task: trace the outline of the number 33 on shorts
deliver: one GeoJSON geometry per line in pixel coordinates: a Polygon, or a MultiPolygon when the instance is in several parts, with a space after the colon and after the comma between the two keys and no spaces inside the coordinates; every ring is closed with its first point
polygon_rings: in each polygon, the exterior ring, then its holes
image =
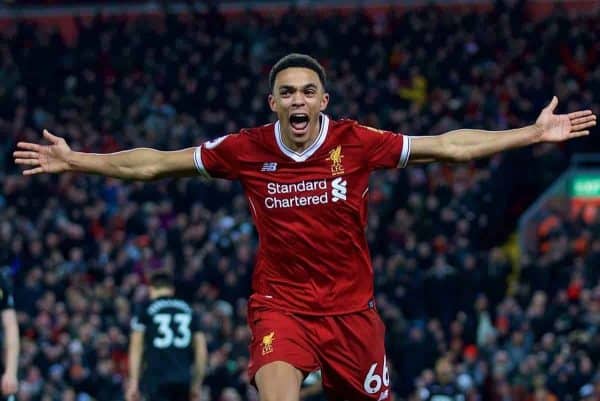
{"type": "MultiPolygon", "coordinates": [[[[390,382],[388,366],[387,365],[387,358],[384,354],[384,359],[381,365],[376,362],[371,365],[367,373],[363,383],[363,387],[364,391],[368,394],[375,394],[382,390],[382,386],[386,388],[389,387],[390,382]],[[379,368],[380,365],[383,368],[379,368]],[[381,375],[378,373],[381,372],[381,375]]],[[[380,400],[386,399],[388,394],[386,389],[386,391],[380,395],[380,400]]]]}

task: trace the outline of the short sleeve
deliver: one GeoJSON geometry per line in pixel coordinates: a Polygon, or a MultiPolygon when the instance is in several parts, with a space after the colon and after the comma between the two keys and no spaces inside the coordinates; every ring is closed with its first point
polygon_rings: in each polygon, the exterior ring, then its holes
{"type": "Polygon", "coordinates": [[[208,178],[221,178],[233,180],[238,178],[240,174],[239,167],[238,156],[242,150],[244,143],[244,135],[238,133],[236,134],[229,134],[205,143],[197,147],[194,153],[194,162],[200,174],[208,178]]]}
{"type": "Polygon", "coordinates": [[[144,332],[146,328],[146,324],[145,313],[146,308],[141,305],[137,305],[135,308],[134,313],[131,320],[130,325],[131,330],[134,331],[144,332]]]}
{"type": "Polygon", "coordinates": [[[364,149],[367,166],[371,170],[391,168],[403,168],[407,165],[410,154],[410,136],[381,130],[357,124],[355,129],[359,137],[364,149]]]}
{"type": "Polygon", "coordinates": [[[12,292],[12,288],[8,279],[3,275],[5,274],[0,274],[0,310],[14,309],[14,297],[12,292]]]}
{"type": "Polygon", "coordinates": [[[192,311],[191,323],[190,328],[191,332],[194,333],[202,332],[202,330],[200,322],[200,318],[198,314],[194,311],[192,311]]]}

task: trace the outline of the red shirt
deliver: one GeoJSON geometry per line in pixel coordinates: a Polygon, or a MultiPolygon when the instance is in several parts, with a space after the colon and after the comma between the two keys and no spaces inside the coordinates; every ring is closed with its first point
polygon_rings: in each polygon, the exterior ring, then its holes
{"type": "Polygon", "coordinates": [[[206,176],[240,180],[244,188],[259,236],[259,247],[252,282],[253,293],[251,301],[291,312],[318,315],[343,314],[367,309],[373,297],[373,273],[365,233],[367,218],[367,197],[370,172],[377,169],[406,166],[410,152],[410,137],[363,126],[352,120],[334,121],[322,114],[320,132],[315,142],[303,152],[298,153],[286,147],[282,140],[278,122],[228,135],[203,144],[196,149],[194,157],[198,170],[206,176]]]}

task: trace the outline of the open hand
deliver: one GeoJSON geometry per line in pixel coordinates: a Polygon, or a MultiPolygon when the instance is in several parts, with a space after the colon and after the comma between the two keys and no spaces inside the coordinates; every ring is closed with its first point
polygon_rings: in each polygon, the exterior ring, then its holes
{"type": "Polygon", "coordinates": [[[542,128],[542,133],[540,140],[544,142],[558,142],[582,136],[590,134],[588,129],[596,125],[596,117],[591,110],[578,111],[567,114],[553,114],[558,103],[558,99],[555,95],[549,104],[541,112],[535,123],[542,128]]]}
{"type": "Polygon", "coordinates": [[[72,151],[64,139],[51,134],[48,130],[43,130],[43,137],[50,142],[50,145],[40,145],[35,143],[21,142],[17,143],[17,150],[13,154],[15,163],[21,165],[29,167],[22,172],[25,175],[31,175],[43,173],[59,173],[71,169],[68,161],[72,151]]]}

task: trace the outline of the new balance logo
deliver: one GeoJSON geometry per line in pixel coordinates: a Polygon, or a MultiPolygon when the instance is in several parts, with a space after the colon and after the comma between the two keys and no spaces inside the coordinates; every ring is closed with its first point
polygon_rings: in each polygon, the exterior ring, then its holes
{"type": "Polygon", "coordinates": [[[343,177],[337,177],[339,178],[335,178],[332,182],[332,202],[336,202],[340,200],[346,200],[347,188],[347,181],[342,178],[343,177]]]}
{"type": "Polygon", "coordinates": [[[261,170],[261,172],[273,172],[277,170],[277,163],[275,162],[265,162],[262,167],[261,170]]]}

